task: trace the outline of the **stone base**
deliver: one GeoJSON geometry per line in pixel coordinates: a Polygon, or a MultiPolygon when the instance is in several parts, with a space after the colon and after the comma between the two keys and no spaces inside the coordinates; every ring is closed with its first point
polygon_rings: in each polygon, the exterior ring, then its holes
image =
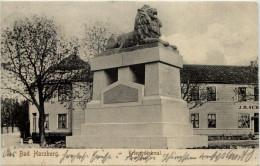
{"type": "Polygon", "coordinates": [[[88,124],[83,124],[81,127],[81,135],[90,136],[111,137],[119,137],[117,136],[126,137],[136,137],[134,136],[143,137],[149,137],[154,136],[169,137],[174,136],[191,135],[193,132],[192,125],[189,123],[136,123],[90,123],[88,124]]]}
{"type": "Polygon", "coordinates": [[[66,137],[66,147],[79,148],[127,148],[132,149],[130,148],[141,149],[168,149],[187,148],[200,147],[204,146],[208,146],[208,137],[206,136],[193,135],[189,136],[164,137],[154,137],[156,136],[150,137],[102,137],[86,136],[83,135],[79,136],[70,136],[66,137]]]}
{"type": "Polygon", "coordinates": [[[79,135],[70,136],[66,137],[66,146],[73,148],[127,148],[150,149],[182,148],[187,148],[208,146],[208,137],[206,136],[193,135],[193,130],[192,125],[189,121],[189,113],[184,101],[166,97],[145,97],[143,100],[141,105],[132,106],[110,107],[100,107],[100,102],[96,101],[89,104],[85,114],[85,119],[86,123],[81,125],[81,131],[79,135]]]}

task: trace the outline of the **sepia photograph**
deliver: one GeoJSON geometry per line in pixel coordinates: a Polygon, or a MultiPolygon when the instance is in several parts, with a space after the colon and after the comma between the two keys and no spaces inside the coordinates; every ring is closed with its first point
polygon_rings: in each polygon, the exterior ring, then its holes
{"type": "Polygon", "coordinates": [[[258,1],[252,1],[101,1],[1,1],[1,166],[14,165],[255,165],[259,165],[259,135],[258,42],[258,1]]]}

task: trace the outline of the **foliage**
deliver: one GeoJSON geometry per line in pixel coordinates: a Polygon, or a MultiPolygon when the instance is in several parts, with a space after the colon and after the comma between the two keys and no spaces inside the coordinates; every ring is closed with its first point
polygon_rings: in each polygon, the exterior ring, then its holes
{"type": "Polygon", "coordinates": [[[30,135],[29,126],[30,128],[29,113],[28,115],[29,111],[29,103],[27,101],[23,101],[21,102],[20,102],[18,107],[15,111],[14,109],[14,122],[18,128],[21,134],[21,137],[25,138],[26,137],[30,135]]]}
{"type": "Polygon", "coordinates": [[[189,149],[242,149],[240,148],[247,149],[257,149],[259,148],[259,144],[257,143],[251,144],[247,144],[243,142],[240,146],[240,144],[229,144],[231,143],[227,144],[213,145],[209,145],[208,147],[202,146],[204,147],[188,148],[189,149]]]}
{"type": "Polygon", "coordinates": [[[15,121],[14,123],[15,116],[14,118],[15,113],[14,115],[15,109],[16,111],[19,105],[20,104],[16,101],[18,100],[11,99],[7,99],[7,98],[5,99],[1,99],[1,125],[2,127],[7,126],[5,127],[15,126],[15,121]]]}
{"type": "Polygon", "coordinates": [[[48,144],[44,147],[47,148],[56,148],[54,149],[61,148],[66,148],[66,142],[63,140],[59,141],[58,141],[52,144],[48,144]]]}
{"type": "Polygon", "coordinates": [[[19,103],[17,100],[5,98],[6,99],[1,99],[1,126],[10,126],[14,127],[14,126],[18,127],[19,130],[21,134],[21,136],[29,136],[29,116],[28,114],[29,106],[27,101],[23,101],[19,103]]]}

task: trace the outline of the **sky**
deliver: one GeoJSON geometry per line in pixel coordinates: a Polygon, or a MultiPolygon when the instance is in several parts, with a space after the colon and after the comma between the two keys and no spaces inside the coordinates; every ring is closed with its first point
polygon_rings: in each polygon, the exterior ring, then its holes
{"type": "Polygon", "coordinates": [[[1,27],[5,28],[12,25],[15,20],[26,17],[29,17],[34,14],[44,15],[54,19],[56,23],[67,37],[72,37],[74,36],[81,37],[83,32],[83,23],[91,25],[97,21],[110,24],[114,31],[121,32],[129,32],[133,30],[134,26],[134,21],[138,8],[141,8],[145,3],[158,10],[158,17],[162,22],[163,26],[161,30],[162,36],[161,38],[177,46],[186,64],[200,64],[223,65],[249,65],[251,60],[256,60],[258,55],[258,7],[256,2],[224,2],[213,2],[2,2],[1,7],[1,27]]]}

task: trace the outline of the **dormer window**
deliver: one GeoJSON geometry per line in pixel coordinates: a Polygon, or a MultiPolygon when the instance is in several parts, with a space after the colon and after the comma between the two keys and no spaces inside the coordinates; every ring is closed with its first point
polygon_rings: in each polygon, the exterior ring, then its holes
{"type": "Polygon", "coordinates": [[[216,101],[216,86],[209,86],[211,87],[207,87],[207,101],[216,101]]]}
{"type": "Polygon", "coordinates": [[[190,97],[190,101],[198,101],[199,99],[199,88],[200,87],[196,86],[192,88],[190,92],[190,96],[188,97],[190,97]]]}
{"type": "Polygon", "coordinates": [[[259,101],[259,95],[258,86],[254,87],[254,101],[259,101]]]}
{"type": "Polygon", "coordinates": [[[61,84],[58,89],[58,101],[69,101],[72,91],[72,87],[71,84],[61,84]]]}
{"type": "Polygon", "coordinates": [[[238,101],[242,102],[240,101],[246,101],[246,87],[239,87],[238,90],[238,101]]]}

